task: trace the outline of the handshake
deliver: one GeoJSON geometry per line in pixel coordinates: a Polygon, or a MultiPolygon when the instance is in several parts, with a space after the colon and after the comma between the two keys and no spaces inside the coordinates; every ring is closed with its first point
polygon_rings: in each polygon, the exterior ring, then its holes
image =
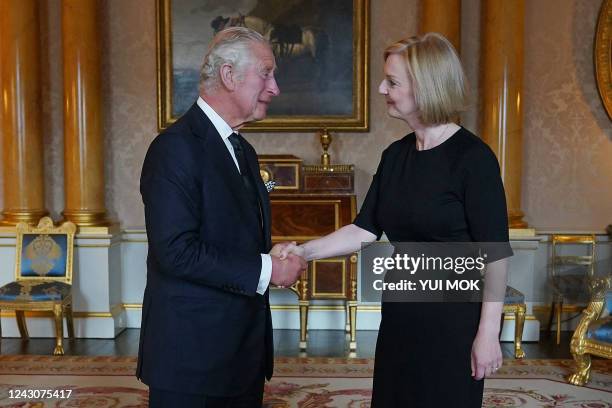
{"type": "Polygon", "coordinates": [[[306,270],[307,266],[307,262],[304,258],[305,252],[304,248],[296,245],[296,242],[283,242],[275,245],[270,252],[272,263],[272,273],[270,282],[275,285],[282,288],[293,285],[297,280],[302,272],[306,270]]]}

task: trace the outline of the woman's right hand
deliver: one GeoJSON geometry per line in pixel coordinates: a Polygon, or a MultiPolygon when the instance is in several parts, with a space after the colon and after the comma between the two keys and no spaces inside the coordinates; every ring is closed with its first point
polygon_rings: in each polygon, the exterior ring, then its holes
{"type": "Polygon", "coordinates": [[[297,245],[296,242],[290,242],[292,243],[288,243],[282,247],[280,252],[278,256],[279,256],[280,259],[285,259],[289,254],[293,254],[302,257],[303,259],[305,255],[305,251],[304,247],[300,246],[297,245]]]}

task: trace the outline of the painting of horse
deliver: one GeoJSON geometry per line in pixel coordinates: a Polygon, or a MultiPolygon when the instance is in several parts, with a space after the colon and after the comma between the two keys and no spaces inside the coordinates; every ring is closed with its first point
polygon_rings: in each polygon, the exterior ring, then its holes
{"type": "Polygon", "coordinates": [[[346,118],[363,117],[364,113],[360,111],[365,103],[355,103],[355,99],[363,95],[363,82],[356,84],[365,69],[356,63],[364,63],[364,50],[355,48],[355,36],[362,37],[361,27],[355,27],[356,11],[363,17],[363,4],[368,0],[156,0],[165,4],[170,15],[171,63],[171,116],[178,117],[189,108],[197,97],[199,72],[208,43],[216,33],[228,27],[248,27],[260,33],[270,42],[278,66],[277,79],[281,93],[268,110],[268,116],[271,121],[276,117],[323,118],[327,117],[346,118]]]}
{"type": "Polygon", "coordinates": [[[321,55],[321,50],[326,48],[328,39],[324,31],[313,27],[301,27],[295,24],[291,25],[279,24],[275,25],[259,17],[239,15],[232,17],[228,17],[218,16],[210,23],[216,33],[224,29],[224,28],[237,26],[250,28],[258,32],[271,42],[274,53],[277,58],[285,58],[296,57],[306,54],[315,59],[321,55]],[[318,47],[319,53],[316,52],[318,47]]]}

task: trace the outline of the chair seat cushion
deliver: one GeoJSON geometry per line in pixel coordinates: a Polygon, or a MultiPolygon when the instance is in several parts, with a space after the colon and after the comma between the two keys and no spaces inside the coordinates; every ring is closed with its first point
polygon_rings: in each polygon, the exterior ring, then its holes
{"type": "Polygon", "coordinates": [[[587,338],[595,340],[612,344],[612,317],[605,317],[607,318],[600,319],[596,321],[590,325],[587,331],[587,338]]]}
{"type": "Polygon", "coordinates": [[[504,301],[504,304],[521,304],[525,302],[525,297],[523,293],[516,289],[510,286],[507,286],[506,289],[504,301]]]}
{"type": "Polygon", "coordinates": [[[19,302],[32,302],[55,301],[60,301],[66,298],[70,293],[71,285],[63,282],[51,281],[14,281],[0,288],[0,301],[19,302]]]}

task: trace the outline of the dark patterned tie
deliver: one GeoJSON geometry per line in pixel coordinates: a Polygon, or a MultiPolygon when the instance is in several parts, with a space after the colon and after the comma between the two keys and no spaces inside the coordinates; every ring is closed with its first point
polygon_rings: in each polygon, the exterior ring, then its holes
{"type": "Polygon", "coordinates": [[[257,198],[257,193],[254,185],[252,180],[250,176],[250,172],[248,168],[242,143],[238,134],[232,133],[228,138],[234,150],[235,156],[236,157],[243,182],[249,194],[254,194],[257,198]]]}
{"type": "Polygon", "coordinates": [[[246,159],[243,147],[242,136],[235,133],[232,133],[228,138],[233,148],[240,170],[242,180],[250,200],[250,206],[259,222],[262,248],[264,244],[262,217],[259,198],[256,188],[255,180],[249,169],[246,159]]]}

